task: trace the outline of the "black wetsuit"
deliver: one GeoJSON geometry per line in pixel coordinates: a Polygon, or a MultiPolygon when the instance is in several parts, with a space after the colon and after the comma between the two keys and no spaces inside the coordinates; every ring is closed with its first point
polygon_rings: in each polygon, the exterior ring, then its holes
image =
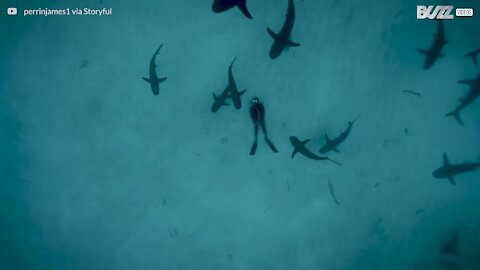
{"type": "Polygon", "coordinates": [[[278,151],[268,137],[266,128],[265,123],[265,109],[262,103],[261,103],[257,101],[253,103],[250,109],[250,115],[254,124],[254,133],[255,137],[254,142],[251,148],[250,155],[255,155],[257,145],[258,131],[260,125],[264,134],[264,137],[267,143],[272,150],[272,151],[276,153],[278,151]]]}

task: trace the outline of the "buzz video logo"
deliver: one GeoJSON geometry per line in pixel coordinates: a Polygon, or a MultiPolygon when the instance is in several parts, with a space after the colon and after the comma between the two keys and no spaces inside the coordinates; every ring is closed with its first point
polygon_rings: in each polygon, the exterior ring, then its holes
{"type": "MultiPolygon", "coordinates": [[[[431,5],[429,6],[417,5],[417,19],[431,19],[429,20],[437,19],[441,20],[446,19],[454,19],[454,15],[452,13],[454,6],[450,5],[440,6],[442,5],[435,6],[431,5]]],[[[455,17],[473,17],[473,8],[455,8],[455,17]]]]}
{"type": "Polygon", "coordinates": [[[431,5],[427,7],[428,6],[424,6],[418,5],[417,8],[417,19],[427,19],[425,18],[432,19],[454,19],[454,15],[452,14],[453,6],[449,5],[450,6],[435,6],[431,5]]]}

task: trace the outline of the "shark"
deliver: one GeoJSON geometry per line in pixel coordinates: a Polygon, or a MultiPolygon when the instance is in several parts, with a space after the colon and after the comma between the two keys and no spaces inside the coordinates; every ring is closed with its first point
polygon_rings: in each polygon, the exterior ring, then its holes
{"type": "Polygon", "coordinates": [[[143,77],[143,81],[144,80],[150,84],[151,88],[152,91],[154,95],[158,95],[159,93],[159,84],[166,80],[167,78],[168,77],[158,78],[156,70],[157,65],[156,64],[156,57],[159,53],[160,50],[163,46],[163,44],[159,46],[159,47],[155,52],[150,61],[149,70],[149,78],[147,78],[143,77]]]}
{"type": "Polygon", "coordinates": [[[245,89],[241,91],[238,91],[238,89],[234,79],[232,70],[236,57],[235,57],[229,67],[228,75],[229,83],[228,89],[230,90],[230,98],[231,98],[235,108],[239,110],[240,108],[241,110],[241,97],[246,91],[245,89]]]}
{"type": "Polygon", "coordinates": [[[228,76],[228,81],[229,81],[228,85],[224,90],[220,96],[213,94],[214,102],[211,109],[213,113],[217,111],[223,106],[228,106],[229,104],[225,102],[227,98],[231,98],[233,104],[236,109],[241,109],[241,97],[247,90],[238,91],[236,83],[234,79],[232,69],[233,69],[233,65],[236,59],[236,56],[231,63],[229,67],[228,76]]]}
{"type": "Polygon", "coordinates": [[[271,59],[276,59],[286,48],[291,47],[297,47],[301,45],[290,40],[291,32],[292,32],[295,19],[295,8],[293,0],[288,0],[288,7],[285,21],[279,33],[278,34],[273,31],[269,28],[267,28],[267,31],[274,40],[274,41],[270,50],[269,55],[271,59]]]}
{"type": "Polygon", "coordinates": [[[333,139],[330,139],[326,133],[325,135],[325,144],[321,147],[322,148],[318,151],[323,154],[331,151],[340,152],[337,148],[349,135],[354,124],[356,120],[357,119],[348,122],[348,126],[346,130],[340,134],[337,138],[333,139]]]}
{"type": "Polygon", "coordinates": [[[462,80],[457,82],[459,83],[466,84],[470,86],[470,90],[468,94],[464,97],[459,99],[460,103],[454,110],[446,114],[446,116],[452,116],[462,125],[464,125],[463,121],[460,116],[460,112],[480,96],[480,74],[473,80],[462,80]]]}
{"type": "Polygon", "coordinates": [[[478,65],[478,62],[477,57],[480,52],[480,48],[479,48],[475,50],[466,54],[465,57],[472,57],[473,63],[476,65],[478,65]]]}
{"type": "Polygon", "coordinates": [[[311,140],[309,139],[308,139],[301,141],[296,137],[294,136],[290,136],[290,141],[294,148],[294,149],[291,156],[292,160],[296,154],[299,153],[303,155],[308,158],[315,160],[327,160],[340,166],[342,165],[338,162],[333,160],[327,157],[324,157],[318,156],[306,148],[306,144],[311,140]]]}
{"type": "Polygon", "coordinates": [[[468,172],[473,171],[477,168],[480,167],[480,162],[474,163],[464,162],[466,163],[460,164],[452,164],[450,163],[446,153],[444,153],[442,159],[443,157],[443,166],[433,171],[432,176],[437,179],[449,179],[449,180],[452,185],[456,185],[455,181],[454,176],[464,173],[468,172]]]}
{"type": "Polygon", "coordinates": [[[416,50],[425,56],[424,67],[423,65],[424,69],[428,69],[431,68],[438,58],[444,57],[445,56],[441,53],[442,47],[448,43],[449,42],[445,38],[444,28],[442,20],[438,20],[438,29],[435,35],[434,41],[433,42],[431,46],[428,50],[420,49],[416,50]]]}
{"type": "Polygon", "coordinates": [[[246,4],[247,0],[214,0],[213,4],[212,5],[212,10],[216,13],[220,13],[230,9],[234,7],[238,7],[243,14],[249,19],[253,19],[253,18],[248,9],[246,4]]]}
{"type": "Polygon", "coordinates": [[[226,99],[230,96],[228,87],[222,93],[220,96],[216,96],[216,94],[214,93],[212,94],[214,99],[214,102],[211,108],[211,111],[214,113],[218,111],[222,106],[230,106],[228,105],[230,104],[226,103],[226,99]]]}

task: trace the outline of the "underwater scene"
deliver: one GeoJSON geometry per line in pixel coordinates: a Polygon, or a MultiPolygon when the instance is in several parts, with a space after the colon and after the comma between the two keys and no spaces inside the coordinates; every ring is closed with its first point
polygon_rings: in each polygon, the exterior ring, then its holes
{"type": "Polygon", "coordinates": [[[89,269],[235,270],[252,269],[275,270],[334,270],[419,269],[480,270],[480,35],[480,2],[471,0],[442,1],[302,0],[62,0],[0,1],[0,270],[85,270],[89,269]]]}

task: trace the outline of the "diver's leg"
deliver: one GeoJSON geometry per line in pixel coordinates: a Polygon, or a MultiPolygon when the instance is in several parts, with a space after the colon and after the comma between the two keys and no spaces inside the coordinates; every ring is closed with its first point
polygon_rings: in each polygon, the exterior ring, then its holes
{"type": "Polygon", "coordinates": [[[262,119],[261,123],[259,124],[261,124],[264,135],[264,137],[267,143],[271,149],[274,153],[277,153],[278,151],[274,145],[269,139],[267,133],[265,123],[266,122],[262,119]]]}
{"type": "Polygon", "coordinates": [[[255,124],[254,134],[255,136],[254,141],[251,148],[250,155],[255,155],[255,153],[257,148],[258,128],[258,124],[259,123],[255,124]]]}

